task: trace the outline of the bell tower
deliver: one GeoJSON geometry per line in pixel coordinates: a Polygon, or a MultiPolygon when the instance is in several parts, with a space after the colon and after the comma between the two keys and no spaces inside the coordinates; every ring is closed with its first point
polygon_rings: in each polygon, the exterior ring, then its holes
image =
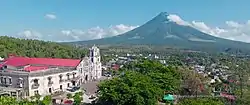
{"type": "Polygon", "coordinates": [[[94,45],[95,46],[93,46],[89,49],[90,51],[89,50],[90,55],[89,53],[90,57],[89,55],[91,61],[90,61],[92,65],[91,69],[92,73],[90,74],[92,74],[92,78],[94,79],[98,79],[100,78],[102,74],[101,59],[100,52],[99,48],[94,45]]]}

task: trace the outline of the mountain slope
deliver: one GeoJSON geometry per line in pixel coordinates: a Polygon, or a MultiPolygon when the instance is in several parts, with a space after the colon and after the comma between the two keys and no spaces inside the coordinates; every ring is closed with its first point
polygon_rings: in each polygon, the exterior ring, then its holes
{"type": "Polygon", "coordinates": [[[8,56],[8,54],[14,54],[18,56],[37,57],[43,57],[62,58],[80,58],[87,53],[85,49],[80,49],[76,47],[62,44],[57,43],[53,42],[47,42],[43,41],[26,39],[22,39],[4,36],[0,36],[0,57],[4,57],[4,58],[8,56]]]}
{"type": "Polygon", "coordinates": [[[248,47],[250,44],[242,42],[234,41],[216,37],[207,34],[187,25],[180,25],[176,23],[169,20],[168,17],[169,16],[166,12],[162,12],[154,18],[143,25],[130,31],[123,34],[117,36],[100,39],[94,40],[85,41],[73,42],[75,44],[129,44],[139,44],[160,45],[165,45],[183,48],[188,48],[200,50],[205,49],[210,49],[223,50],[228,48],[243,49],[249,49],[250,51],[250,47],[248,47]]]}

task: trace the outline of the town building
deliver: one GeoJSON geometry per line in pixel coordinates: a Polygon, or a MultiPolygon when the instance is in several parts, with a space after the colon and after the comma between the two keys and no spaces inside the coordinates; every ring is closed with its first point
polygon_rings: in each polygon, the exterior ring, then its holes
{"type": "Polygon", "coordinates": [[[19,97],[29,97],[38,94],[42,96],[49,95],[62,91],[66,91],[68,87],[73,87],[83,85],[88,81],[92,81],[101,78],[102,72],[100,52],[96,46],[90,47],[90,53],[88,57],[87,56],[81,59],[70,59],[48,58],[36,58],[22,57],[11,55],[7,58],[0,62],[0,95],[9,95],[19,97]]]}

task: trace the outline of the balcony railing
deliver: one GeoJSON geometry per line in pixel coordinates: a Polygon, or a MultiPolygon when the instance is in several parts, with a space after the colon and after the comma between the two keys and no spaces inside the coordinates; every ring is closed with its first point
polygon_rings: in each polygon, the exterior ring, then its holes
{"type": "Polygon", "coordinates": [[[64,80],[62,79],[60,79],[59,82],[60,83],[64,82],[64,80]]]}
{"type": "Polygon", "coordinates": [[[1,83],[2,86],[11,86],[13,84],[7,83],[1,83]]]}
{"type": "Polygon", "coordinates": [[[64,81],[76,81],[80,79],[80,76],[76,76],[72,78],[68,78],[64,81]]]}
{"type": "Polygon", "coordinates": [[[77,77],[73,77],[72,80],[75,81],[79,80],[80,78],[80,76],[75,76],[77,77]]]}
{"type": "Polygon", "coordinates": [[[37,89],[40,85],[38,83],[34,83],[32,86],[32,89],[37,89]]]}

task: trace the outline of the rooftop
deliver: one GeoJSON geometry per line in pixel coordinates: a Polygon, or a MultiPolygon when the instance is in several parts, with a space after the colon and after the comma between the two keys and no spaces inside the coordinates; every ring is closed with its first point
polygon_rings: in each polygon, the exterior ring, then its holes
{"type": "Polygon", "coordinates": [[[4,66],[4,65],[16,67],[23,67],[24,71],[28,71],[29,72],[31,71],[44,70],[49,68],[49,66],[64,67],[77,67],[80,62],[81,62],[81,59],[69,59],[53,58],[36,58],[22,57],[12,56],[6,59],[1,63],[0,64],[0,68],[4,66]]]}

